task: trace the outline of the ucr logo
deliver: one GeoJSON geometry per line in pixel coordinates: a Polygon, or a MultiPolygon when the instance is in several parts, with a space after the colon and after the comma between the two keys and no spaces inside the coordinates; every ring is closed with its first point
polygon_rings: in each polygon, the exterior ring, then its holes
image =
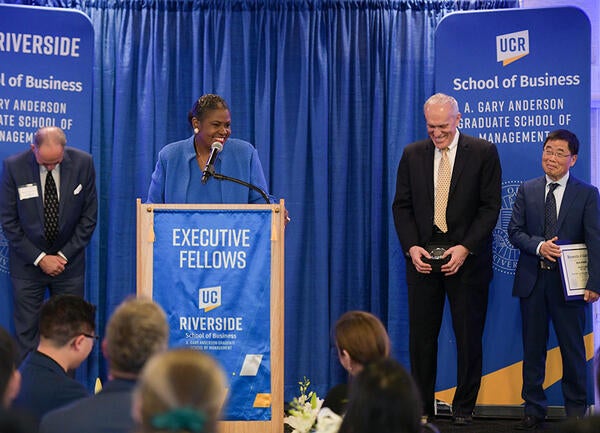
{"type": "Polygon", "coordinates": [[[217,287],[199,288],[199,309],[203,309],[207,312],[220,306],[221,306],[221,286],[215,286],[217,287]]]}
{"type": "Polygon", "coordinates": [[[497,36],[496,40],[497,62],[503,62],[503,67],[529,54],[529,34],[528,30],[521,31],[497,36]]]}

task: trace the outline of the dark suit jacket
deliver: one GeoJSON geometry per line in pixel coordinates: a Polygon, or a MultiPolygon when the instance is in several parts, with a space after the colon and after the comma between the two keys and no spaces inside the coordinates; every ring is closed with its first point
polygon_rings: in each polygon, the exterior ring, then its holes
{"type": "Polygon", "coordinates": [[[31,150],[6,158],[4,162],[0,192],[0,219],[5,235],[9,242],[10,266],[11,276],[30,280],[44,275],[40,268],[32,264],[41,253],[56,254],[59,250],[66,256],[68,263],[63,273],[55,278],[69,278],[83,274],[85,265],[85,249],[93,233],[97,218],[97,196],[95,184],[95,171],[91,155],[75,148],[65,147],[64,158],[60,165],[59,231],[57,239],[51,248],[44,239],[44,212],[39,167],[31,150]],[[21,200],[19,196],[19,187],[30,184],[36,185],[39,196],[21,200]]]}
{"type": "MultiPolygon", "coordinates": [[[[508,227],[509,238],[512,244],[521,251],[517,266],[513,288],[513,296],[526,297],[532,292],[538,273],[540,257],[536,255],[536,249],[539,243],[544,240],[544,218],[546,177],[542,176],[525,182],[520,186],[513,207],[512,217],[508,227]]],[[[600,202],[597,188],[581,181],[570,175],[564,193],[558,217],[558,243],[585,243],[588,248],[588,268],[589,276],[587,288],[596,292],[600,292],[600,202]]]]}
{"type": "Polygon", "coordinates": [[[117,379],[108,382],[100,393],[90,397],[76,401],[69,405],[46,414],[42,420],[40,427],[40,433],[129,433],[133,431],[134,423],[131,413],[132,399],[132,392],[136,381],[117,379]]]}
{"type": "MultiPolygon", "coordinates": [[[[465,278],[473,282],[490,281],[492,274],[492,238],[491,233],[496,223],[501,204],[501,167],[496,147],[492,143],[460,133],[452,175],[446,214],[449,238],[455,243],[464,245],[471,253],[471,266],[464,270],[471,273],[465,278]]],[[[393,207],[394,221],[402,248],[407,253],[412,245],[426,246],[430,240],[434,223],[434,156],[435,146],[430,139],[409,144],[404,150],[398,169],[396,191],[393,207]]]]}
{"type": "Polygon", "coordinates": [[[13,403],[15,408],[20,408],[29,413],[39,421],[43,415],[52,410],[61,407],[74,401],[89,396],[88,392],[83,385],[67,375],[63,368],[51,358],[37,351],[29,353],[19,369],[22,376],[21,391],[13,403]]]}

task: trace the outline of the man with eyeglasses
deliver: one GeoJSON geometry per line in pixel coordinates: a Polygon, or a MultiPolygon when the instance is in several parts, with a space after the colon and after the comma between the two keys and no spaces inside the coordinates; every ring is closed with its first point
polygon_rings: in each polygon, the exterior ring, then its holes
{"type": "Polygon", "coordinates": [[[77,368],[89,355],[97,338],[95,334],[95,306],[75,295],[58,295],[50,298],[41,308],[39,329],[40,341],[36,351],[30,352],[19,368],[22,378],[21,390],[13,406],[28,412],[39,421],[44,414],[52,410],[89,395],[86,388],[67,373],[77,368]]]}
{"type": "Polygon", "coordinates": [[[51,411],[42,418],[39,433],[131,433],[135,426],[132,416],[132,395],[139,373],[150,357],[167,349],[169,336],[169,328],[165,313],[159,305],[149,299],[131,298],[123,302],[110,317],[102,344],[102,351],[109,365],[109,380],[105,383],[101,392],[93,396],[76,401],[64,407],[51,411]]]}
{"type": "Polygon", "coordinates": [[[570,175],[569,170],[577,161],[579,141],[575,134],[567,130],[557,130],[549,133],[544,143],[542,155],[542,167],[546,175],[524,182],[519,188],[513,207],[512,216],[508,228],[510,240],[520,251],[513,288],[513,295],[520,298],[523,334],[523,379],[522,396],[525,402],[523,419],[514,427],[518,430],[534,430],[542,426],[547,413],[547,401],[543,386],[545,370],[549,321],[553,321],[562,357],[562,388],[567,416],[571,418],[580,418],[584,416],[587,404],[586,355],[583,337],[587,305],[598,300],[600,289],[600,203],[598,189],[570,175]],[[566,300],[557,261],[561,254],[560,244],[586,243],[588,252],[588,270],[589,276],[582,300],[566,300]]]}

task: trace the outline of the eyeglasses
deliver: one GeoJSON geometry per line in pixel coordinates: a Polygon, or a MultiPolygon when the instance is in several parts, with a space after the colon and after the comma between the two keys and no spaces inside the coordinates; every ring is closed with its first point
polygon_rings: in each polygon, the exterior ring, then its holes
{"type": "Polygon", "coordinates": [[[558,158],[565,158],[571,156],[571,154],[566,154],[560,151],[555,151],[547,149],[544,149],[543,152],[544,156],[550,157],[554,156],[558,158]]]}
{"type": "Polygon", "coordinates": [[[95,340],[99,340],[100,337],[98,335],[94,335],[85,333],[82,333],[80,334],[88,338],[95,340]]]}

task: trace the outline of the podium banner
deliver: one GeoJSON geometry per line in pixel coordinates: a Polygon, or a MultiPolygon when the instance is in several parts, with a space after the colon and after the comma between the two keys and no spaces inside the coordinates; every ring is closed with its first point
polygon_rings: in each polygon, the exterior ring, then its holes
{"type": "Polygon", "coordinates": [[[271,420],[270,286],[271,276],[271,227],[272,213],[270,209],[239,211],[217,210],[166,210],[154,209],[154,224],[153,298],[166,310],[170,327],[170,346],[194,348],[210,353],[218,359],[227,374],[230,386],[223,420],[271,420]]]}

